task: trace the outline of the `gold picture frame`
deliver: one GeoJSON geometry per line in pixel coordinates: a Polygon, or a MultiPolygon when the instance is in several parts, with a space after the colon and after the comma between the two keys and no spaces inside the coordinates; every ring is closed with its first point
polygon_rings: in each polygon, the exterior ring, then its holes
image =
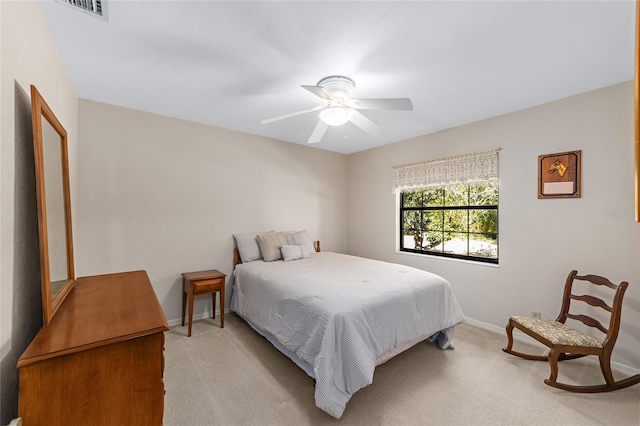
{"type": "Polygon", "coordinates": [[[581,150],[558,153],[542,155],[538,155],[538,199],[567,198],[581,198],[581,150]]]}

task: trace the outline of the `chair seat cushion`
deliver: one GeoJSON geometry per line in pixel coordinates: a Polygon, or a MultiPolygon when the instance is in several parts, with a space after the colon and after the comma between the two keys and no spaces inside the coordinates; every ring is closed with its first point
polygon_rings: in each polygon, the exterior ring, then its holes
{"type": "Polygon", "coordinates": [[[546,339],[555,345],[582,347],[603,348],[602,343],[592,337],[571,328],[562,323],[553,320],[541,319],[527,317],[513,316],[512,320],[523,327],[530,330],[546,339]]]}

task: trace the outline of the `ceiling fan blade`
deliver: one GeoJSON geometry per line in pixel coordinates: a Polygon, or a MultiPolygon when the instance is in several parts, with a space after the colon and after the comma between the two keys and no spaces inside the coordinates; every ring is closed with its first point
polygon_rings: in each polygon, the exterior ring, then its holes
{"type": "Polygon", "coordinates": [[[376,124],[368,118],[356,110],[352,110],[352,115],[350,121],[359,128],[375,138],[380,138],[386,134],[386,132],[376,124]]]}
{"type": "Polygon", "coordinates": [[[335,98],[332,94],[323,87],[318,86],[302,85],[301,87],[309,91],[319,97],[325,99],[330,100],[334,100],[335,98]]]}
{"type": "Polygon", "coordinates": [[[326,123],[319,119],[318,123],[309,138],[307,142],[308,144],[312,144],[317,143],[321,141],[328,127],[326,123]]]}
{"type": "Polygon", "coordinates": [[[411,111],[413,110],[413,105],[411,99],[407,98],[382,98],[378,99],[351,99],[348,101],[349,107],[357,109],[382,110],[388,110],[411,111]]]}
{"type": "Polygon", "coordinates": [[[325,105],[320,105],[315,107],[291,113],[276,117],[263,120],[259,123],[263,124],[267,124],[284,119],[311,112],[316,111],[325,107],[325,105]]]}

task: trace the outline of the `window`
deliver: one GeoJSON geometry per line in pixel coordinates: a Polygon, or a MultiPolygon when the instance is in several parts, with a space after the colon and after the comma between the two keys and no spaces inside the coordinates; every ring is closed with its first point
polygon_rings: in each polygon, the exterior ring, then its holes
{"type": "Polygon", "coordinates": [[[498,264],[498,149],[492,150],[421,162],[395,166],[393,193],[399,193],[399,246],[402,251],[472,260],[498,264]]]}
{"type": "Polygon", "coordinates": [[[400,196],[400,250],[431,255],[459,258],[494,263],[498,263],[498,186],[492,182],[484,184],[464,184],[432,188],[421,191],[403,191],[400,196]]]}

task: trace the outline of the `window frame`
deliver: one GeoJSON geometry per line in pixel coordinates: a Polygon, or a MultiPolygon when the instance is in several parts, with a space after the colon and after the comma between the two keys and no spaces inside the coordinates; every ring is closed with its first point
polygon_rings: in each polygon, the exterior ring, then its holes
{"type": "MultiPolygon", "coordinates": [[[[404,200],[405,193],[423,192],[429,189],[400,191],[398,199],[399,205],[397,211],[399,214],[398,222],[399,228],[399,251],[401,252],[455,259],[492,264],[499,264],[499,206],[500,200],[499,185],[496,185],[498,200],[497,204],[483,205],[449,206],[445,204],[446,197],[443,194],[443,206],[404,207],[404,200]],[[491,258],[476,256],[415,249],[404,248],[404,213],[407,211],[417,211],[421,212],[430,211],[442,211],[444,220],[444,212],[452,210],[462,210],[467,211],[467,218],[471,210],[496,210],[496,240],[497,258],[491,258]]],[[[458,232],[458,233],[467,235],[467,246],[468,248],[469,236],[473,234],[483,234],[476,232],[470,232],[468,228],[465,232],[458,232]]],[[[472,186],[482,185],[482,183],[460,183],[459,186],[466,185],[468,189],[472,186]]],[[[443,186],[432,188],[445,190],[452,185],[443,186]]],[[[470,199],[470,191],[467,189],[467,195],[470,199]]],[[[442,234],[446,232],[443,225],[442,234]]]]}

